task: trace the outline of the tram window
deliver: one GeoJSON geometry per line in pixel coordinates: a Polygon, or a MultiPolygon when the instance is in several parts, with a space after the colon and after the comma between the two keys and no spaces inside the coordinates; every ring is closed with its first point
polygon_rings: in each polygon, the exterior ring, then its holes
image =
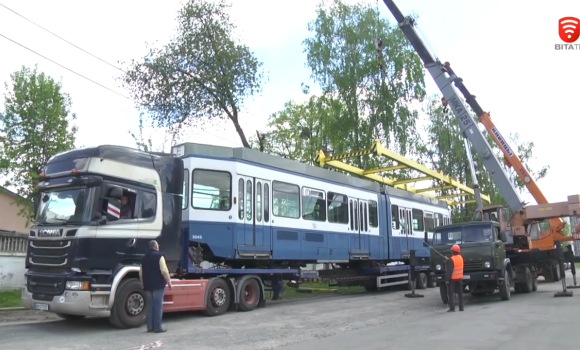
{"type": "Polygon", "coordinates": [[[182,210],[184,210],[188,208],[188,201],[189,195],[188,197],[189,191],[189,170],[184,168],[183,192],[182,193],[182,210]]]}
{"type": "Polygon", "coordinates": [[[392,229],[398,230],[400,227],[399,209],[397,205],[391,205],[392,225],[392,229]]]}
{"type": "Polygon", "coordinates": [[[338,223],[347,224],[349,223],[348,206],[348,197],[345,195],[332,192],[328,192],[327,195],[328,217],[328,221],[332,223],[338,223]]]}
{"type": "Polygon", "coordinates": [[[439,227],[444,225],[443,220],[443,215],[439,213],[435,213],[435,223],[436,227],[439,227]]]}
{"type": "Polygon", "coordinates": [[[245,199],[246,207],[246,221],[252,221],[253,215],[252,210],[253,206],[252,201],[252,181],[247,179],[246,184],[246,201],[245,199]]]}
{"type": "Polygon", "coordinates": [[[300,219],[300,190],[299,186],[292,184],[276,181],[272,182],[272,194],[273,200],[272,207],[274,216],[300,219]]]}
{"type": "Polygon", "coordinates": [[[255,206],[256,216],[256,220],[257,222],[261,222],[262,216],[262,183],[257,181],[256,185],[255,206]]]}
{"type": "Polygon", "coordinates": [[[321,190],[314,189],[303,187],[302,190],[302,218],[305,220],[309,220],[325,222],[326,220],[326,209],[325,192],[321,190]]]}
{"type": "Polygon", "coordinates": [[[268,183],[264,183],[264,195],[263,193],[264,199],[263,203],[264,209],[264,222],[269,222],[269,203],[270,205],[269,196],[269,185],[268,183]]]}
{"type": "Polygon", "coordinates": [[[378,205],[376,201],[370,200],[369,203],[369,222],[371,227],[378,227],[378,205]]]}
{"type": "Polygon", "coordinates": [[[194,209],[228,211],[231,209],[231,199],[232,177],[229,172],[203,169],[194,169],[192,175],[192,206],[194,209]]]}
{"type": "Polygon", "coordinates": [[[412,212],[412,216],[413,230],[416,231],[424,231],[423,210],[413,209],[412,212]]]}
{"type": "Polygon", "coordinates": [[[244,196],[245,198],[244,191],[244,186],[245,182],[243,178],[240,178],[238,182],[238,217],[240,220],[244,220],[244,196]]]}
{"type": "Polygon", "coordinates": [[[358,202],[360,203],[359,208],[360,206],[360,214],[359,214],[361,218],[361,225],[360,230],[365,232],[368,231],[368,219],[366,202],[358,202]]]}
{"type": "Polygon", "coordinates": [[[425,214],[426,217],[424,219],[425,227],[425,231],[429,232],[433,232],[435,227],[435,222],[432,216],[432,214],[425,214]]]}

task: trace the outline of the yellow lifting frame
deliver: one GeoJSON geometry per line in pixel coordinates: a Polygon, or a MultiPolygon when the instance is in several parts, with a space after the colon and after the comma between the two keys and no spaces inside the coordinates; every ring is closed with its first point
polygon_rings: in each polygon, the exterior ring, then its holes
{"type": "MultiPolygon", "coordinates": [[[[384,184],[397,188],[446,201],[450,206],[476,202],[474,197],[475,193],[474,189],[467,186],[440,172],[431,169],[421,164],[394,152],[381,145],[380,140],[375,140],[370,148],[330,156],[326,156],[322,150],[317,151],[316,162],[322,167],[325,165],[384,184]],[[369,155],[382,156],[390,159],[398,163],[397,165],[365,170],[342,162],[342,160],[365,155],[369,155]],[[384,177],[376,173],[404,169],[409,167],[425,175],[421,177],[397,180],[397,179],[384,177]],[[422,181],[435,180],[442,181],[443,186],[432,187],[420,189],[407,185],[410,183],[422,181]],[[455,189],[461,192],[445,195],[439,195],[431,193],[433,191],[455,189]],[[452,199],[459,197],[472,197],[472,199],[457,201],[452,199]]],[[[481,200],[490,203],[491,201],[489,195],[481,194],[481,200]]]]}

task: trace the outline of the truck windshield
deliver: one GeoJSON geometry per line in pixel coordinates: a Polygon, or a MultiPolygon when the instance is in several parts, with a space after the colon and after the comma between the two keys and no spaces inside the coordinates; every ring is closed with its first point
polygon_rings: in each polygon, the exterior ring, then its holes
{"type": "Polygon", "coordinates": [[[37,224],[52,224],[75,223],[79,223],[84,221],[88,221],[88,194],[90,190],[85,188],[76,188],[72,189],[57,189],[42,193],[41,198],[36,217],[37,224]]]}
{"type": "Polygon", "coordinates": [[[435,230],[433,238],[433,245],[449,245],[473,242],[486,242],[495,241],[495,237],[493,237],[493,226],[490,224],[470,224],[468,225],[439,228],[435,230]]]}

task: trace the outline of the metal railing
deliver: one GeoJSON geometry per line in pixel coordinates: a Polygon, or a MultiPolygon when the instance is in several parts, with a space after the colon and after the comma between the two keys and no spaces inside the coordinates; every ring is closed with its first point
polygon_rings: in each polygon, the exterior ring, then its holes
{"type": "Polygon", "coordinates": [[[0,230],[0,255],[8,254],[9,255],[25,255],[27,247],[29,234],[14,231],[10,231],[0,230]]]}

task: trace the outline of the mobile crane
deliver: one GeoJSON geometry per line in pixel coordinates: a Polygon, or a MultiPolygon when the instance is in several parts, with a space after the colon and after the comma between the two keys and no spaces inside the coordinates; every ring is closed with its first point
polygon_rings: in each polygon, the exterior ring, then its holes
{"type": "Polygon", "coordinates": [[[549,267],[544,273],[548,280],[555,280],[557,259],[554,246],[556,241],[571,241],[574,237],[566,237],[562,232],[564,224],[560,217],[576,215],[580,210],[580,196],[569,196],[567,202],[549,204],[526,168],[491,121],[489,113],[485,112],[466,88],[461,79],[456,76],[448,63],[444,64],[434,57],[416,31],[414,18],[404,16],[393,0],[383,0],[429,72],[458,121],[461,132],[471,142],[506,202],[507,208],[497,206],[477,208],[476,219],[487,220],[495,216],[501,224],[501,231],[505,232],[507,241],[512,251],[519,253],[528,253],[525,260],[549,267]],[[517,173],[539,204],[525,207],[520,197],[493,151],[485,136],[471,116],[467,105],[469,105],[504,153],[507,163],[515,168],[517,173]],[[550,231],[540,233],[538,221],[546,219],[550,221],[550,231]],[[467,104],[459,97],[458,89],[465,97],[467,104]]]}

